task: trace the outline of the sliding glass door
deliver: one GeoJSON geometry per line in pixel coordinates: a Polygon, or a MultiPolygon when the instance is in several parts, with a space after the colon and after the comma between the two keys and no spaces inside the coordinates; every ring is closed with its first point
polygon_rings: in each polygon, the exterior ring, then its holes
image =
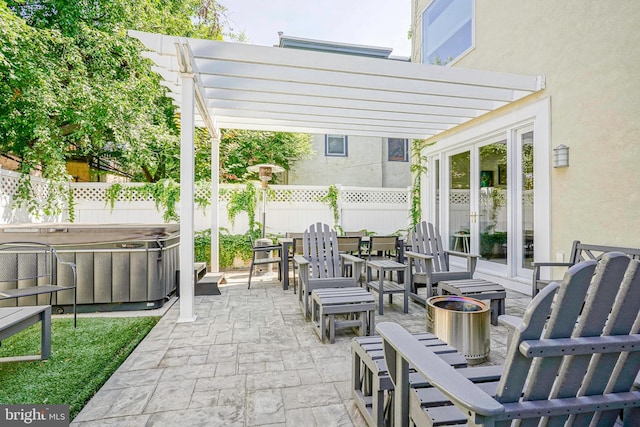
{"type": "Polygon", "coordinates": [[[480,254],[479,268],[502,275],[515,275],[526,277],[530,272],[534,249],[533,208],[533,132],[531,128],[523,128],[509,133],[505,132],[448,153],[444,157],[446,161],[442,176],[447,192],[443,209],[445,222],[440,226],[451,250],[480,254]]]}

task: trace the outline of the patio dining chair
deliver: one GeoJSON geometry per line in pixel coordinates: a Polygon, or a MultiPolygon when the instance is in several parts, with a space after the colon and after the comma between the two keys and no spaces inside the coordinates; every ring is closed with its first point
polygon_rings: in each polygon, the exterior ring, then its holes
{"type": "Polygon", "coordinates": [[[633,383],[640,369],[640,336],[637,332],[640,321],[640,260],[632,260],[620,251],[604,255],[600,261],[588,260],[570,267],[561,283],[553,282],[540,291],[530,303],[507,348],[507,354],[501,377],[489,377],[483,374],[484,367],[454,369],[432,352],[401,326],[394,323],[380,323],[376,329],[383,339],[384,356],[394,387],[394,425],[403,427],[413,422],[417,426],[464,424],[479,426],[540,425],[587,426],[637,425],[640,418],[640,392],[633,383]],[[410,389],[409,370],[415,369],[432,388],[410,389]]]}
{"type": "Polygon", "coordinates": [[[366,257],[368,260],[379,259],[388,259],[395,258],[397,255],[398,236],[392,235],[373,235],[369,237],[369,243],[367,249],[366,257]]]}
{"type": "Polygon", "coordinates": [[[256,245],[256,243],[250,236],[250,240],[252,248],[252,259],[250,267],[248,282],[248,289],[250,289],[252,277],[256,266],[262,266],[272,264],[278,264],[278,279],[282,281],[282,270],[280,266],[282,259],[282,245],[278,244],[256,245]]]}
{"type": "MultiPolygon", "coordinates": [[[[359,257],[361,257],[361,236],[338,236],[337,239],[338,249],[340,253],[344,253],[359,257]]],[[[349,262],[343,262],[342,266],[344,270],[342,275],[352,274],[353,268],[353,264],[349,262]]]]}
{"type": "Polygon", "coordinates": [[[292,239],[292,243],[290,246],[290,253],[288,258],[291,264],[291,270],[293,273],[293,286],[294,294],[297,293],[297,283],[296,279],[298,267],[293,258],[297,255],[303,255],[303,248],[302,241],[303,233],[291,232],[286,232],[284,237],[292,239]]]}

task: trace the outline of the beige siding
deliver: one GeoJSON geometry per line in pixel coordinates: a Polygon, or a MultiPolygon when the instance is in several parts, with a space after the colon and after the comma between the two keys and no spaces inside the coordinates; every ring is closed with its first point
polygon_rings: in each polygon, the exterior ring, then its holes
{"type": "Polygon", "coordinates": [[[405,187],[410,185],[410,167],[408,162],[387,162],[387,155],[386,138],[348,136],[348,157],[325,157],[325,135],[314,135],[312,144],[315,155],[312,159],[297,162],[288,175],[288,183],[292,185],[324,185],[339,184],[351,186],[372,187],[405,187]]]}
{"type": "MultiPolygon", "coordinates": [[[[475,2],[475,48],[453,66],[528,74],[545,74],[547,87],[542,94],[551,98],[551,147],[564,144],[570,147],[570,167],[551,170],[552,253],[563,250],[568,252],[572,240],[579,239],[584,242],[640,247],[640,85],[640,3],[636,0],[619,0],[612,2],[577,0],[560,1],[554,0],[518,1],[483,0],[475,2]]],[[[421,36],[421,15],[429,0],[414,0],[414,60],[419,59],[421,36]]]]}

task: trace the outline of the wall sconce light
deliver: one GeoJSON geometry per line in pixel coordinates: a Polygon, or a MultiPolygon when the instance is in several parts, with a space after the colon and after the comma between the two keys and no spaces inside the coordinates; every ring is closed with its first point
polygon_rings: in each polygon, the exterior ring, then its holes
{"type": "Polygon", "coordinates": [[[554,153],[554,168],[569,167],[569,147],[562,144],[553,149],[554,153]]]}

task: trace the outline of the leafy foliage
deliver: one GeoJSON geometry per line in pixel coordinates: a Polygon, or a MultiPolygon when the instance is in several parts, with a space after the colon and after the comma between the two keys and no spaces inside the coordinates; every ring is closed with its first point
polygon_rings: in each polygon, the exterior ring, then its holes
{"type": "Polygon", "coordinates": [[[244,190],[232,190],[230,194],[230,199],[227,206],[228,216],[231,223],[234,224],[235,218],[242,212],[246,212],[248,216],[249,226],[248,233],[255,233],[256,237],[258,232],[255,220],[255,212],[257,197],[257,191],[253,183],[249,182],[246,185],[244,190]]]}
{"type": "Polygon", "coordinates": [[[410,212],[411,226],[412,228],[420,222],[422,221],[421,190],[421,180],[423,175],[427,173],[428,169],[427,164],[428,158],[422,155],[422,149],[427,146],[424,140],[413,140],[411,148],[412,160],[410,168],[413,178],[413,183],[411,191],[411,208],[410,212]]]}
{"type": "MultiPolygon", "coordinates": [[[[52,182],[45,210],[55,212],[61,209],[53,200],[60,200],[69,178],[66,172],[65,159],[74,157],[87,158],[117,159],[124,172],[153,182],[175,174],[179,169],[179,131],[174,108],[149,61],[140,56],[142,44],[126,35],[126,29],[146,30],[176,35],[222,39],[220,16],[225,10],[214,1],[174,0],[163,2],[144,0],[134,2],[103,0],[88,2],[70,2],[65,0],[0,1],[0,146],[0,153],[12,153],[21,159],[21,172],[27,174],[18,193],[18,201],[28,201],[30,193],[29,173],[37,171],[52,182]]],[[[28,202],[28,208],[33,209],[33,202],[28,202]]]]}
{"type": "Polygon", "coordinates": [[[324,203],[328,204],[332,211],[334,222],[334,227],[338,232],[342,232],[341,226],[339,225],[340,221],[340,212],[339,208],[338,203],[340,196],[339,188],[335,185],[330,185],[328,189],[327,194],[320,200],[324,203]]]}
{"type": "MultiPolygon", "coordinates": [[[[174,35],[210,39],[228,38],[243,40],[244,34],[223,33],[226,9],[214,0],[141,0],[134,2],[122,0],[97,0],[90,2],[70,2],[66,0],[0,0],[0,153],[11,153],[22,160],[20,171],[25,175],[15,198],[18,205],[25,204],[34,215],[41,208],[46,215],[60,213],[65,204],[69,178],[65,165],[67,159],[100,160],[114,165],[132,180],[162,184],[137,190],[153,194],[157,204],[165,208],[165,218],[176,219],[174,203],[178,200],[173,183],[180,180],[180,164],[179,117],[158,76],[151,68],[151,62],[141,56],[142,44],[126,35],[128,28],[174,35]],[[50,186],[43,208],[33,194],[30,179],[33,174],[49,179],[50,186]]],[[[221,176],[223,182],[242,182],[256,178],[247,172],[247,166],[258,163],[274,163],[289,169],[292,161],[311,157],[310,135],[276,132],[224,131],[221,143],[221,176]]],[[[211,139],[206,129],[197,129],[195,135],[195,181],[210,179],[211,139]]],[[[208,201],[198,200],[201,206],[208,201]]]]}
{"type": "MultiPolygon", "coordinates": [[[[288,171],[295,160],[309,159],[313,153],[311,146],[311,135],[305,134],[278,132],[265,132],[242,130],[223,130],[220,145],[220,161],[221,165],[220,174],[221,182],[231,183],[244,182],[251,179],[258,179],[257,173],[250,174],[247,170],[247,166],[264,163],[279,165],[288,171]]],[[[271,183],[278,183],[278,174],[274,174],[271,183]]]]}
{"type": "MultiPolygon", "coordinates": [[[[229,234],[228,230],[221,229],[219,233],[219,268],[226,268],[233,267],[235,258],[239,258],[246,262],[251,260],[252,254],[252,250],[249,238],[246,234],[240,235],[233,235],[229,234]]],[[[211,258],[211,229],[195,232],[194,243],[195,261],[200,262],[209,262],[211,258]]]]}

